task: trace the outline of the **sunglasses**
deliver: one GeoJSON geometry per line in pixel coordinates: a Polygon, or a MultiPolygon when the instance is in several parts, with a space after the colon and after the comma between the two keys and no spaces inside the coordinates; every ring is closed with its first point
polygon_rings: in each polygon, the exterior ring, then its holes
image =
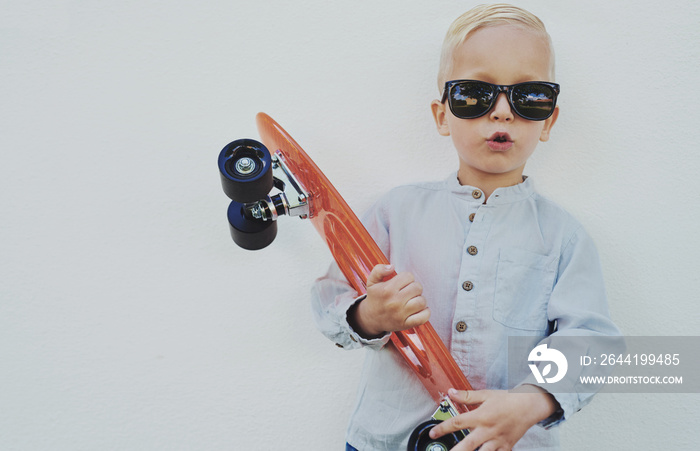
{"type": "Polygon", "coordinates": [[[557,96],[560,91],[560,86],[555,83],[537,81],[527,82],[511,85],[497,85],[481,81],[471,80],[455,80],[446,82],[442,102],[449,100],[449,106],[454,116],[464,119],[471,119],[483,116],[493,108],[500,93],[504,92],[513,111],[519,116],[527,120],[538,121],[546,120],[553,114],[556,104],[557,96]]]}

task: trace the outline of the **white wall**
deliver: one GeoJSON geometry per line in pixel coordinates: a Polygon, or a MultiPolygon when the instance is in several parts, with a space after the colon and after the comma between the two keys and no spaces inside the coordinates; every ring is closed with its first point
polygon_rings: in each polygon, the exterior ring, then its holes
{"type": "MultiPolygon", "coordinates": [[[[457,166],[449,141],[435,133],[428,106],[437,93],[435,74],[441,40],[450,21],[477,2],[396,0],[375,2],[283,1],[134,1],[110,2],[22,0],[1,2],[0,34],[0,450],[136,450],[341,449],[363,352],[344,353],[314,330],[307,298],[311,284],[331,259],[309,223],[283,218],[276,243],[256,253],[238,250],[229,239],[225,216],[228,201],[221,191],[215,161],[219,150],[232,139],[257,136],[253,114],[266,110],[304,146],[357,211],[365,210],[382,191],[405,181],[442,178],[457,166]]],[[[613,317],[627,335],[697,335],[700,316],[697,291],[700,154],[697,143],[700,6],[697,2],[617,1],[560,2],[516,1],[545,20],[556,46],[562,112],[551,142],[541,146],[526,170],[541,191],[565,206],[584,223],[601,250],[613,317]]],[[[603,395],[562,427],[565,449],[693,449],[698,437],[700,395],[603,395]]]]}

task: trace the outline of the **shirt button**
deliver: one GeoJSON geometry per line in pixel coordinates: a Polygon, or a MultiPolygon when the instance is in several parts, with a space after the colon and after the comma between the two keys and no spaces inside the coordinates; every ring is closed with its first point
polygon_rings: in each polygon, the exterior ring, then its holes
{"type": "Polygon", "coordinates": [[[475,217],[475,213],[471,213],[469,216],[469,221],[472,222],[473,222],[475,217]]]}
{"type": "Polygon", "coordinates": [[[463,290],[467,291],[471,291],[473,288],[473,283],[470,281],[465,281],[462,285],[463,290]]]}
{"type": "Polygon", "coordinates": [[[474,254],[475,256],[478,252],[478,249],[474,246],[469,246],[467,250],[468,253],[473,256],[474,254]]]}
{"type": "Polygon", "coordinates": [[[456,330],[459,332],[465,332],[467,329],[467,324],[463,321],[461,321],[456,324],[456,330]]]}
{"type": "Polygon", "coordinates": [[[474,191],[473,189],[472,195],[474,199],[478,199],[482,197],[482,192],[480,190],[476,189],[474,191]]]}

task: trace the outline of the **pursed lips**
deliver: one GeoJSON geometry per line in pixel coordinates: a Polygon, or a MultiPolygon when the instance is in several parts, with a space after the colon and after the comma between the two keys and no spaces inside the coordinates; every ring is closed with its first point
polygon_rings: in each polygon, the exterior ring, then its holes
{"type": "Polygon", "coordinates": [[[513,142],[509,134],[504,132],[496,132],[490,136],[487,140],[487,144],[491,150],[496,151],[505,151],[511,148],[513,144],[513,142]]]}

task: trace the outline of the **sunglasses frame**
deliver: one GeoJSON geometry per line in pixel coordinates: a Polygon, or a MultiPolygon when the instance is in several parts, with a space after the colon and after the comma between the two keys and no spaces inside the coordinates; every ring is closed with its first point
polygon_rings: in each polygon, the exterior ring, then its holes
{"type": "Polygon", "coordinates": [[[448,98],[448,95],[455,86],[461,83],[469,82],[473,83],[477,83],[489,86],[495,93],[488,107],[483,113],[473,116],[464,117],[455,113],[450,96],[448,103],[451,111],[456,117],[464,119],[474,119],[483,116],[492,110],[497,100],[500,93],[505,93],[512,111],[519,116],[526,120],[539,121],[545,120],[552,116],[555,110],[558,95],[560,92],[560,85],[556,83],[541,81],[531,81],[509,85],[499,85],[486,82],[480,80],[463,79],[446,81],[441,102],[443,105],[448,98]],[[534,118],[526,116],[520,113],[514,105],[512,97],[513,89],[519,86],[528,85],[534,85],[548,86],[553,92],[552,106],[551,110],[547,116],[542,118],[534,118]]]}

